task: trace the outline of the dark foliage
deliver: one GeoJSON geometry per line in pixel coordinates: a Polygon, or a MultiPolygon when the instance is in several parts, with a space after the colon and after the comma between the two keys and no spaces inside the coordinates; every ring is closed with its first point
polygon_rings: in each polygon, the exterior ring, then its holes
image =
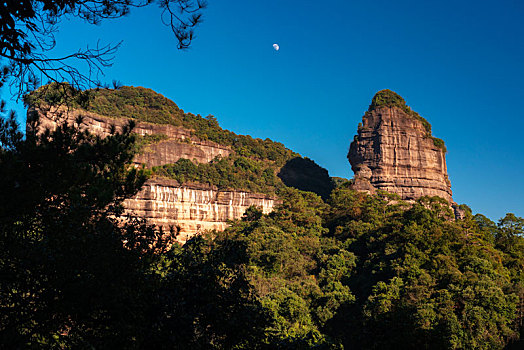
{"type": "Polygon", "coordinates": [[[274,162],[266,162],[235,155],[224,158],[217,158],[209,163],[194,163],[187,159],[180,159],[176,163],[153,168],[153,174],[168,177],[177,180],[180,184],[193,182],[215,186],[219,189],[224,190],[242,190],[251,192],[264,193],[270,195],[275,195],[284,185],[275,174],[276,168],[274,162]]]}
{"type": "Polygon", "coordinates": [[[308,158],[295,157],[295,158],[289,160],[279,171],[278,176],[286,186],[293,187],[303,191],[308,191],[316,193],[324,199],[328,198],[335,185],[333,181],[329,176],[327,170],[319,166],[313,161],[308,158]]]}
{"type": "Polygon", "coordinates": [[[9,348],[34,347],[67,347],[106,346],[127,347],[133,345],[143,319],[146,301],[143,297],[150,277],[148,262],[152,258],[149,245],[157,239],[152,229],[138,222],[115,220],[122,213],[120,202],[137,191],[144,181],[143,173],[127,166],[133,156],[134,140],[130,126],[121,133],[102,139],[63,125],[39,135],[29,135],[23,141],[12,120],[0,127],[1,150],[0,155],[0,272],[2,276],[0,284],[0,343],[9,348]]]}
{"type": "Polygon", "coordinates": [[[152,322],[154,326],[146,343],[149,348],[195,349],[210,348],[220,348],[229,349],[238,348],[253,349],[259,347],[264,337],[265,328],[269,323],[268,313],[262,306],[244,272],[244,268],[247,258],[245,245],[241,241],[225,240],[215,240],[209,237],[195,237],[183,246],[176,246],[163,257],[163,264],[159,271],[162,276],[162,284],[152,303],[152,322]]]}

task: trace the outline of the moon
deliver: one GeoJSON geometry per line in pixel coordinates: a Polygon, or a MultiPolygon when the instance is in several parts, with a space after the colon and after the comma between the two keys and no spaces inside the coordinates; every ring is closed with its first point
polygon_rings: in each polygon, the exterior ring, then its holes
{"type": "Polygon", "coordinates": [[[272,45],[275,51],[279,51],[280,48],[278,44],[276,44],[276,43],[272,45]]]}

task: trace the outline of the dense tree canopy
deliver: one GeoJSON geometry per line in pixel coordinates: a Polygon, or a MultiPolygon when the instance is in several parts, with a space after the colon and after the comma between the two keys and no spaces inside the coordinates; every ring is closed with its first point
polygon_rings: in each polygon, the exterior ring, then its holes
{"type": "MultiPolygon", "coordinates": [[[[405,203],[393,195],[382,192],[372,196],[350,190],[346,182],[333,191],[326,202],[315,194],[281,186],[278,191],[282,204],[266,216],[254,206],[223,232],[212,232],[195,237],[183,246],[166,244],[161,233],[137,219],[122,217],[121,201],[136,192],[145,178],[145,173],[128,165],[137,149],[131,127],[102,139],[66,125],[23,139],[12,118],[0,122],[0,318],[0,342],[11,348],[35,347],[96,348],[254,348],[441,349],[499,349],[520,339],[523,317],[524,220],[510,213],[496,224],[467,210],[464,219],[453,221],[448,203],[438,198],[421,198],[415,203],[405,203]]],[[[241,157],[238,166],[250,166],[241,157]]]]}
{"type": "Polygon", "coordinates": [[[413,205],[406,203],[389,204],[395,197],[386,193],[372,197],[341,186],[333,193],[328,204],[311,196],[294,190],[283,196],[284,205],[270,215],[253,215],[235,224],[219,237],[248,242],[247,249],[251,257],[247,270],[262,302],[271,312],[274,322],[267,330],[272,336],[296,344],[364,349],[410,348],[417,349],[499,349],[519,337],[521,322],[519,299],[519,279],[514,274],[520,275],[523,250],[515,246],[523,243],[522,219],[509,215],[498,226],[490,223],[490,232],[469,213],[464,220],[451,221],[448,205],[438,198],[423,198],[413,205]],[[509,248],[496,243],[507,232],[514,240],[509,248]]]}

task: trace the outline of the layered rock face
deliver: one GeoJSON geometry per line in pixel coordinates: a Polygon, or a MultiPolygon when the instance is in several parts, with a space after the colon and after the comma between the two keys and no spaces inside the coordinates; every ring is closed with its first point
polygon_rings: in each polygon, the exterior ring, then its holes
{"type": "MultiPolygon", "coordinates": [[[[234,190],[230,191],[218,190],[216,188],[199,184],[180,184],[173,180],[160,177],[153,177],[147,181],[139,192],[132,198],[125,200],[123,204],[127,213],[146,219],[148,223],[157,225],[167,232],[173,227],[179,231],[176,240],[182,243],[197,233],[212,229],[221,230],[227,228],[227,221],[241,218],[247,208],[252,205],[262,208],[264,213],[270,212],[279,201],[266,195],[234,190]]],[[[209,162],[217,156],[226,157],[232,152],[230,148],[208,141],[203,141],[191,135],[191,131],[185,128],[168,125],[137,122],[134,131],[140,135],[154,135],[161,136],[160,141],[149,144],[135,157],[134,162],[150,167],[173,163],[182,158],[202,163],[209,162]]],[[[47,128],[52,130],[65,121],[70,125],[77,124],[79,114],[83,117],[79,127],[103,137],[111,133],[112,127],[118,132],[129,122],[125,119],[114,119],[83,111],[44,111],[31,108],[28,112],[28,132],[31,127],[31,120],[39,120],[37,132],[47,128]]]]}
{"type": "MultiPolygon", "coordinates": [[[[137,121],[134,132],[141,136],[152,135],[162,136],[159,141],[147,145],[141,154],[137,155],[133,162],[140,164],[145,164],[149,167],[173,163],[183,157],[200,163],[208,163],[217,156],[227,157],[231,152],[229,148],[210,141],[203,141],[191,135],[191,131],[186,128],[163,124],[155,124],[137,121]]],[[[59,123],[67,122],[68,125],[76,125],[78,117],[82,116],[81,122],[78,126],[102,137],[110,135],[112,128],[119,132],[129,121],[123,118],[117,119],[107,117],[84,111],[72,110],[68,111],[51,109],[44,111],[31,108],[28,111],[28,121],[37,119],[39,122],[38,126],[39,130],[48,129],[54,130],[59,123]]]]}
{"type": "Polygon", "coordinates": [[[169,232],[171,227],[180,229],[180,233],[177,237],[177,241],[184,242],[196,233],[206,230],[222,230],[226,228],[228,220],[239,219],[248,207],[254,205],[261,208],[264,213],[270,213],[278,201],[266,195],[239,191],[226,191],[198,184],[193,184],[181,186],[174,180],[158,178],[153,178],[147,182],[136,196],[124,201],[124,205],[128,211],[137,216],[144,218],[150,223],[163,228],[164,232],[169,232]]]}
{"type": "MultiPolygon", "coordinates": [[[[353,187],[357,190],[373,193],[378,189],[393,193],[399,194],[403,200],[411,200],[424,196],[438,196],[452,203],[452,194],[450,182],[448,178],[445,156],[445,150],[440,140],[434,139],[431,135],[429,124],[424,125],[422,117],[415,117],[408,107],[391,103],[374,103],[366,113],[357,135],[351,144],[348,157],[355,175],[353,187]]],[[[404,102],[402,98],[395,94],[397,98],[404,102]]]]}

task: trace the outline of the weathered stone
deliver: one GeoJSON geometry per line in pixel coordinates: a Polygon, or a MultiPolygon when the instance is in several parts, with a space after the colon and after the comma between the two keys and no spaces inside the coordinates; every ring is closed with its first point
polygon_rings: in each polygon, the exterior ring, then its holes
{"type": "MultiPolygon", "coordinates": [[[[135,157],[134,162],[138,164],[145,164],[149,167],[173,163],[182,158],[193,160],[200,163],[208,163],[217,156],[227,157],[231,152],[231,148],[209,141],[200,140],[192,135],[190,130],[183,127],[163,124],[155,124],[144,122],[137,122],[133,132],[139,135],[162,135],[165,139],[147,146],[142,153],[135,157]]],[[[124,118],[110,118],[86,111],[74,110],[67,111],[63,109],[57,110],[53,109],[44,111],[32,108],[28,109],[28,121],[38,119],[38,129],[42,130],[46,128],[52,130],[65,121],[69,125],[77,125],[78,116],[82,117],[79,127],[83,130],[87,129],[91,132],[102,137],[110,135],[112,130],[119,131],[129,122],[124,118]]]]}
{"type": "Polygon", "coordinates": [[[128,213],[144,218],[150,223],[162,227],[165,232],[169,232],[170,227],[179,228],[181,233],[177,238],[179,242],[184,242],[197,232],[201,232],[205,230],[224,230],[227,226],[227,221],[240,218],[249,206],[254,205],[261,208],[264,213],[269,213],[279,201],[266,195],[239,191],[230,191],[218,190],[213,187],[200,184],[186,184],[182,186],[174,180],[161,178],[154,178],[147,181],[137,195],[124,201],[124,205],[128,213]]]}
{"type": "Polygon", "coordinates": [[[351,144],[348,157],[355,175],[353,187],[357,190],[373,193],[378,189],[399,194],[403,200],[411,200],[424,196],[438,196],[452,203],[452,193],[445,160],[445,151],[440,147],[436,146],[431,136],[421,121],[397,107],[382,106],[369,111],[364,115],[362,124],[358,130],[358,134],[351,144]]]}
{"type": "MultiPolygon", "coordinates": [[[[252,205],[260,207],[264,213],[270,212],[279,201],[266,195],[237,190],[226,191],[201,184],[180,184],[173,180],[159,177],[153,177],[147,181],[139,192],[132,198],[126,199],[123,203],[126,213],[146,219],[148,223],[161,227],[165,232],[169,232],[171,227],[180,229],[176,240],[183,243],[197,233],[207,230],[223,230],[228,226],[227,221],[241,218],[247,208],[252,205]]],[[[191,130],[176,126],[138,122],[133,131],[140,135],[161,135],[164,139],[159,142],[150,144],[133,160],[137,164],[144,164],[149,167],[172,163],[184,158],[203,163],[209,162],[217,156],[226,157],[232,152],[230,148],[210,141],[203,141],[191,135],[191,130]]],[[[128,119],[114,119],[88,112],[75,110],[43,111],[30,108],[28,112],[28,128],[31,128],[31,121],[35,119],[39,120],[37,132],[41,132],[45,128],[53,130],[61,123],[76,124],[78,116],[84,116],[79,127],[103,137],[110,135],[112,129],[119,131],[128,123],[128,119]]]]}

